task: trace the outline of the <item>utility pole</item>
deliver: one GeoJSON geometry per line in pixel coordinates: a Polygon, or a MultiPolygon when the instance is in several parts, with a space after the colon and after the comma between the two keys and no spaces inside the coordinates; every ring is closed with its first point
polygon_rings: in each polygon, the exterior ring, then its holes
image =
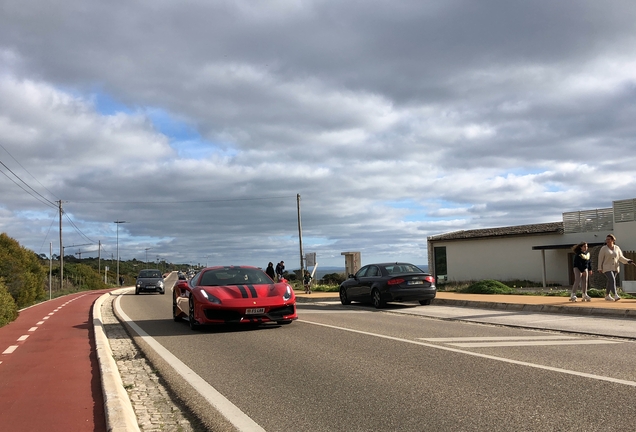
{"type": "Polygon", "coordinates": [[[302,283],[304,276],[304,261],[303,256],[302,233],[301,218],[300,201],[301,199],[300,194],[297,194],[297,203],[298,225],[299,236],[300,256],[300,279],[302,283]]]}
{"type": "Polygon", "coordinates": [[[51,287],[52,281],[52,242],[50,242],[50,247],[49,264],[49,300],[51,300],[52,296],[52,285],[51,287]]]}
{"type": "Polygon", "coordinates": [[[117,277],[116,282],[119,286],[120,283],[119,278],[119,255],[118,236],[119,224],[124,223],[126,223],[126,221],[121,220],[117,220],[113,222],[116,224],[117,228],[117,277]]]}
{"type": "Polygon", "coordinates": [[[101,274],[101,240],[98,240],[98,274],[102,275],[101,274]]]}
{"type": "Polygon", "coordinates": [[[59,228],[60,250],[60,293],[63,289],[63,269],[64,251],[62,237],[62,216],[63,212],[62,207],[62,202],[61,198],[58,202],[59,206],[59,228]]]}

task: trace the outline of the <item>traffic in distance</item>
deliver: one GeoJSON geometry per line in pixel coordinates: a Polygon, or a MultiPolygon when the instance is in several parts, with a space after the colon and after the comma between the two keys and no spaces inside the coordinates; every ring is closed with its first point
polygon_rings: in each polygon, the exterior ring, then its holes
{"type": "MultiPolygon", "coordinates": [[[[191,329],[195,330],[205,325],[226,324],[263,324],[267,323],[288,324],[297,319],[296,298],[293,289],[286,280],[274,281],[260,268],[249,266],[217,266],[204,268],[188,279],[185,274],[179,272],[178,279],[173,288],[173,302],[172,312],[174,321],[187,320],[191,329]]],[[[372,304],[377,308],[385,307],[388,302],[416,301],[423,305],[429,305],[436,295],[436,288],[434,278],[413,264],[402,262],[370,264],[361,268],[355,275],[351,274],[339,287],[339,295],[342,305],[349,305],[353,301],[372,304]]],[[[137,279],[135,294],[145,291],[165,293],[163,278],[159,270],[147,269],[141,271],[137,279]]]]}

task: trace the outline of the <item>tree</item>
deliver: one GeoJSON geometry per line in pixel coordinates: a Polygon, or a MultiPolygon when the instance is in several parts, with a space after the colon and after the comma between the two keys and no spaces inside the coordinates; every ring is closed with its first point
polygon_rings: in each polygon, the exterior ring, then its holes
{"type": "Polygon", "coordinates": [[[10,237],[5,233],[0,233],[0,278],[3,278],[7,289],[15,301],[19,309],[32,304],[38,300],[44,298],[45,294],[44,288],[46,276],[46,270],[40,263],[38,255],[34,252],[20,246],[18,242],[10,237]]]}
{"type": "Polygon", "coordinates": [[[0,279],[0,327],[1,327],[16,319],[18,315],[18,309],[17,305],[15,301],[8,291],[7,288],[2,279],[0,279]]]}

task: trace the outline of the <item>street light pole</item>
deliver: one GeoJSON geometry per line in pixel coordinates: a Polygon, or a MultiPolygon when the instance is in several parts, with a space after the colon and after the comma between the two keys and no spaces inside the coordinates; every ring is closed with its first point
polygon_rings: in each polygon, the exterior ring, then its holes
{"type": "Polygon", "coordinates": [[[116,283],[119,284],[120,284],[119,279],[119,253],[118,240],[118,236],[119,224],[128,222],[121,220],[117,220],[113,222],[116,224],[117,228],[117,247],[116,245],[117,252],[117,274],[116,283]]]}

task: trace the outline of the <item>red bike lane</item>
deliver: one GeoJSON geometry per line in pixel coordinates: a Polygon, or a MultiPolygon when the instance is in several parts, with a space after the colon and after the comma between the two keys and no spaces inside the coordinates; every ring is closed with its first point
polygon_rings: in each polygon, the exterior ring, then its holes
{"type": "Polygon", "coordinates": [[[0,430],[15,431],[42,431],[55,432],[106,431],[106,423],[99,365],[97,360],[93,328],[92,305],[106,290],[77,293],[45,302],[21,311],[18,319],[0,329],[0,430]]]}

